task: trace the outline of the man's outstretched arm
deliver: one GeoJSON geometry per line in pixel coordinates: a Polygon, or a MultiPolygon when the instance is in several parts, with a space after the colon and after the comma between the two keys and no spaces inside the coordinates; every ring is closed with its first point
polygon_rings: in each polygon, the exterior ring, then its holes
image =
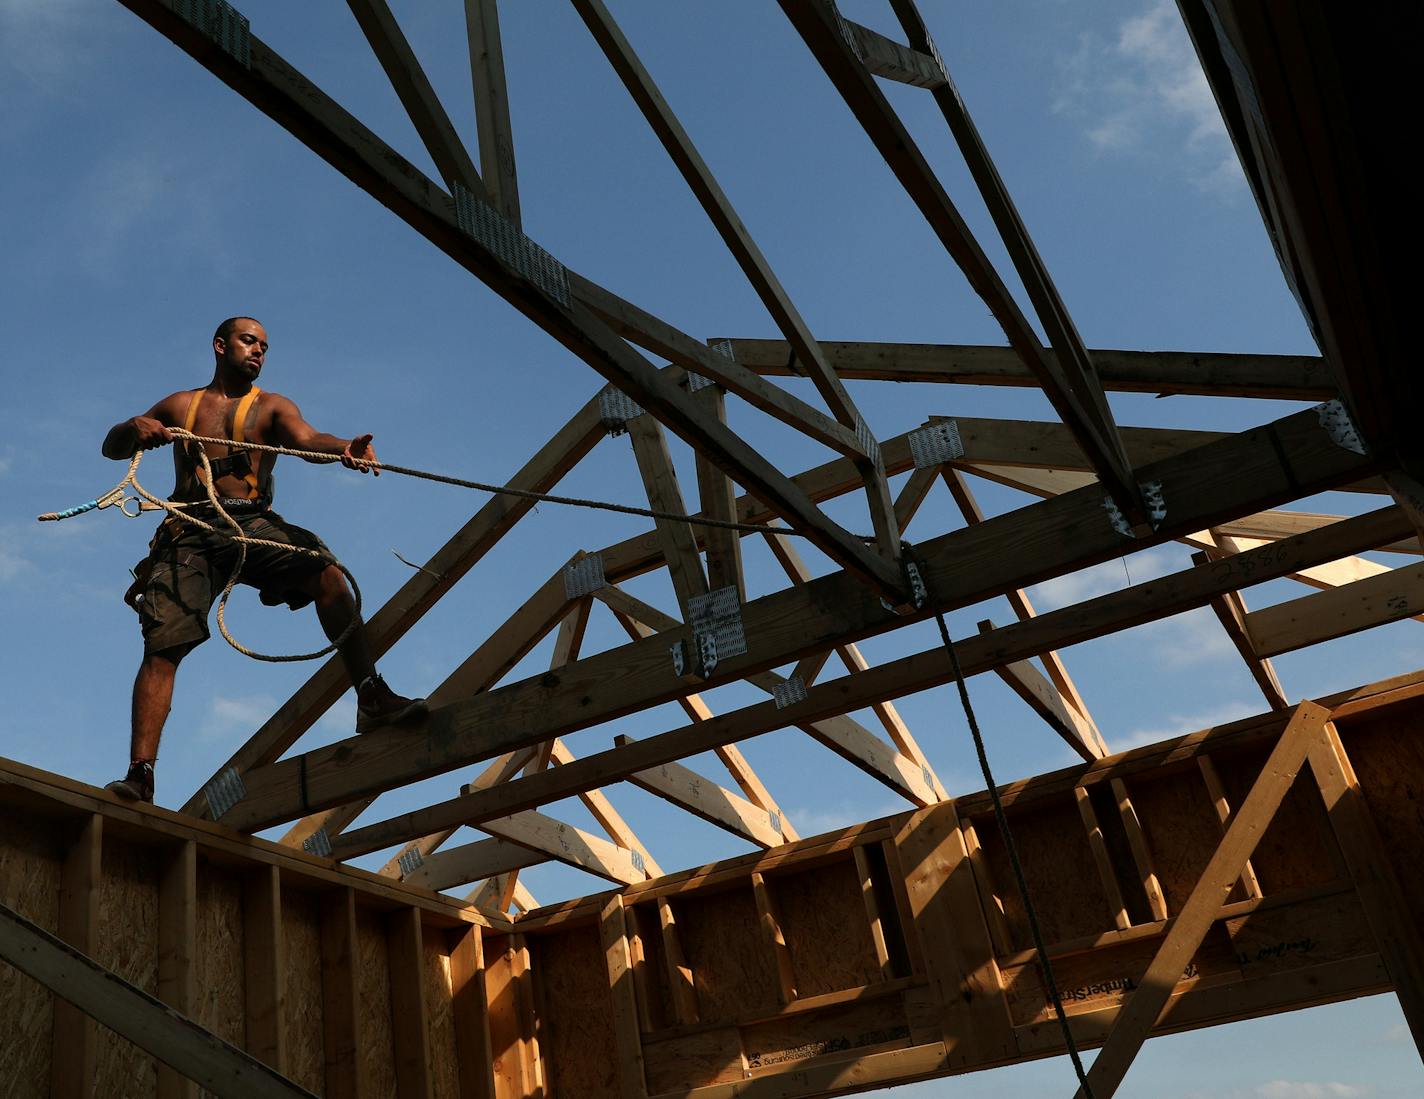
{"type": "Polygon", "coordinates": [[[371,444],[372,437],[369,433],[348,439],[318,431],[305,421],[294,402],[279,395],[274,395],[272,430],[273,442],[294,449],[311,451],[330,456],[326,459],[309,458],[304,460],[315,462],[338,460],[350,468],[379,475],[378,460],[371,444]]]}

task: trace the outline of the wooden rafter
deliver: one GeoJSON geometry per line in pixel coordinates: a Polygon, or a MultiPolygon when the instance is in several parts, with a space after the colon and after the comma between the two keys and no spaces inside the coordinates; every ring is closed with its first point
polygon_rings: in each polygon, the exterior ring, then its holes
{"type": "Polygon", "coordinates": [[[490,202],[513,226],[521,225],[521,214],[501,36],[499,26],[497,0],[464,0],[471,69],[475,90],[474,102],[477,124],[478,149],[485,188],[490,202]]]}
{"type": "MultiPolygon", "coordinates": [[[[683,496],[661,424],[649,416],[639,416],[629,421],[627,426],[638,468],[651,509],[676,515],[687,515],[683,496]]],[[[708,593],[708,583],[696,542],[688,523],[659,518],[655,523],[655,529],[684,621],[690,621],[689,600],[708,593]]]]}

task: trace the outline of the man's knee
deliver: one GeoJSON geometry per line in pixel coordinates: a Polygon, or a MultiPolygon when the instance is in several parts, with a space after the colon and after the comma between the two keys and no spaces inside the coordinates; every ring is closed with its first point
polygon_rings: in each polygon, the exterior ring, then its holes
{"type": "Polygon", "coordinates": [[[305,589],[308,594],[322,606],[327,606],[349,599],[350,595],[344,575],[335,565],[328,564],[323,569],[312,576],[305,589]]]}
{"type": "Polygon", "coordinates": [[[141,670],[160,675],[173,675],[184,657],[191,651],[194,645],[190,643],[186,643],[145,654],[141,666],[141,670]]]}

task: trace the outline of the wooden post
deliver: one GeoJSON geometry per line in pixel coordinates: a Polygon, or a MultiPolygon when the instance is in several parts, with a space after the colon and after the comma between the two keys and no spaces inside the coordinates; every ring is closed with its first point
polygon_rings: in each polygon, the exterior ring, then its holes
{"type": "Polygon", "coordinates": [[[356,902],[354,889],[346,887],[339,890],[328,900],[322,916],[321,941],[324,1052],[326,1093],[329,1099],[376,1099],[368,1096],[362,1056],[359,1013],[359,962],[356,944],[356,902]]]}
{"type": "Polygon", "coordinates": [[[428,1099],[433,1085],[429,1039],[429,1021],[424,988],[424,965],[421,911],[416,906],[397,909],[387,918],[386,935],[391,995],[391,1019],[398,1096],[402,1099],[428,1099]]]}
{"type": "Polygon", "coordinates": [[[244,924],[244,959],[246,1047],[249,1053],[280,1072],[285,1072],[285,1036],[282,1014],[285,977],[281,919],[281,893],[280,872],[276,865],[267,865],[253,873],[244,884],[243,914],[244,924]]]}
{"type": "Polygon", "coordinates": [[[647,1091],[635,993],[624,916],[624,902],[621,894],[614,893],[601,909],[599,924],[611,995],[616,1048],[615,1053],[622,1099],[646,1099],[647,1091]]]}
{"type": "MultiPolygon", "coordinates": [[[[158,966],[157,989],[158,998],[181,1014],[191,1017],[196,1010],[197,994],[195,957],[196,945],[196,841],[186,840],[176,849],[165,868],[159,885],[158,966]]],[[[198,1085],[166,1064],[157,1065],[157,1099],[198,1099],[198,1085]]]]}
{"type": "Polygon", "coordinates": [[[448,933],[452,943],[450,952],[452,1009],[459,1062],[460,1099],[495,1099],[492,1052],[484,977],[483,932],[479,925],[471,925],[448,933]]]}
{"type": "MultiPolygon", "coordinates": [[[[68,852],[61,873],[58,925],[58,937],[81,953],[92,956],[98,943],[98,889],[102,874],[103,817],[96,813],[87,819],[68,852]]],[[[97,1051],[97,1035],[93,1020],[71,1002],[56,997],[53,1006],[51,1093],[56,1099],[89,1099],[94,1085],[97,1051]]]]}

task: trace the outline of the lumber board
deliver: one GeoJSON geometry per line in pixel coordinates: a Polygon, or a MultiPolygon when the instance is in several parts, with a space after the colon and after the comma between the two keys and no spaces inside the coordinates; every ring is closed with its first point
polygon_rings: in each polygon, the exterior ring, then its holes
{"type": "Polygon", "coordinates": [[[864,25],[845,19],[845,25],[857,40],[860,57],[868,70],[877,76],[918,87],[933,88],[943,84],[945,79],[933,58],[896,41],[864,25]]]}
{"type": "Polygon", "coordinates": [[[84,954],[7,907],[0,904],[0,957],[47,987],[85,1016],[94,1018],[219,1096],[285,1099],[312,1094],[201,1027],[162,1002],[94,962],[84,954]]]}
{"type": "Polygon", "coordinates": [[[450,932],[450,972],[452,1005],[459,1061],[460,1099],[497,1099],[494,1084],[494,1059],[491,1045],[488,1002],[485,989],[484,972],[483,935],[481,927],[474,926],[450,932]]]}
{"type": "Polygon", "coordinates": [[[469,843],[427,855],[417,868],[400,878],[406,884],[438,891],[547,862],[547,856],[506,840],[492,838],[469,843]]]}
{"type": "MultiPolygon", "coordinates": [[[[1054,685],[1027,660],[1004,664],[995,669],[996,674],[1077,753],[1088,761],[1106,754],[1099,746],[1088,721],[1062,696],[1054,685]]],[[[992,633],[996,627],[990,619],[977,624],[981,634],[992,633]]]]}
{"type": "Polygon", "coordinates": [[[1244,617],[1244,626],[1254,652],[1259,658],[1267,658],[1373,627],[1424,613],[1424,565],[1410,565],[1358,581],[1248,613],[1244,617]]]}
{"type": "Polygon", "coordinates": [[[423,1099],[431,1094],[433,1082],[430,1040],[430,1019],[424,989],[424,956],[421,914],[419,908],[399,908],[386,918],[386,942],[390,979],[392,1036],[395,1055],[397,1095],[402,1099],[423,1099]]]}
{"type": "MultiPolygon", "coordinates": [[[[196,971],[197,843],[188,839],[176,847],[163,871],[159,887],[158,968],[157,997],[181,1014],[190,1016],[196,1007],[197,991],[196,971]]],[[[197,1099],[197,1085],[164,1063],[159,1066],[157,1077],[159,1099],[197,1099]]]]}
{"type": "MultiPolygon", "coordinates": [[[[1334,398],[1339,390],[1327,365],[1320,356],[1172,351],[1153,351],[1094,348],[1089,350],[1104,388],[1114,391],[1320,401],[1334,398]]],[[[821,340],[821,348],[844,380],[862,380],[1037,387],[1037,379],[1014,350],[1005,346],[925,344],[821,340]]],[[[716,336],[715,341],[728,340],[738,361],[762,376],[793,376],[795,371],[788,367],[789,345],[783,340],[716,336]]]]}
{"type": "Polygon", "coordinates": [[[607,968],[607,978],[612,997],[612,1010],[615,1045],[614,1051],[622,1099],[643,1099],[647,1094],[643,1055],[627,932],[623,897],[615,892],[604,905],[599,922],[599,933],[607,968]]]}
{"type": "MultiPolygon", "coordinates": [[[[94,812],[85,818],[65,857],[61,873],[58,913],[58,937],[80,954],[91,955],[97,951],[99,926],[99,890],[102,873],[104,817],[94,812]]],[[[51,1067],[51,1093],[63,1099],[78,1099],[92,1090],[97,1064],[97,1035],[93,1021],[76,1002],[66,999],[55,1002],[53,1016],[51,1067]]],[[[19,966],[17,959],[7,955],[7,960],[19,966]]]]}
{"type": "MultiPolygon", "coordinates": [[[[677,515],[688,514],[662,426],[654,418],[644,415],[628,421],[627,428],[650,509],[677,515]]],[[[708,583],[695,541],[688,523],[658,518],[655,522],[655,529],[684,620],[690,620],[689,599],[708,593],[708,583]]]]}
{"type": "Polygon", "coordinates": [[[285,1029],[283,1023],[286,970],[282,925],[282,903],[280,871],[274,864],[262,867],[250,875],[244,883],[243,908],[243,957],[246,1027],[245,1049],[279,1073],[287,1073],[285,1029]]]}
{"type": "Polygon", "coordinates": [[[509,111],[508,94],[496,0],[464,0],[477,129],[477,143],[484,186],[491,204],[513,225],[520,226],[521,216],[513,135],[509,111]]]}
{"type": "MultiPolygon", "coordinates": [[[[857,708],[877,699],[898,697],[951,681],[954,676],[947,654],[939,647],[810,689],[806,700],[778,710],[772,702],[762,703],[583,759],[554,773],[528,777],[473,800],[441,803],[345,834],[334,843],[344,856],[374,850],[454,821],[464,821],[538,805],[637,771],[704,751],[712,744],[736,741],[794,723],[857,708]]],[[[1321,560],[1334,559],[1379,540],[1397,537],[1409,520],[1392,507],[1220,561],[1136,585],[959,642],[956,648],[966,675],[978,674],[1008,661],[1076,643],[1205,604],[1212,594],[1271,579],[1321,560]]]]}
{"type": "Polygon", "coordinates": [[[634,867],[628,849],[538,813],[526,812],[481,822],[481,828],[493,835],[547,854],[557,860],[625,885],[645,880],[646,875],[634,867]]]}

